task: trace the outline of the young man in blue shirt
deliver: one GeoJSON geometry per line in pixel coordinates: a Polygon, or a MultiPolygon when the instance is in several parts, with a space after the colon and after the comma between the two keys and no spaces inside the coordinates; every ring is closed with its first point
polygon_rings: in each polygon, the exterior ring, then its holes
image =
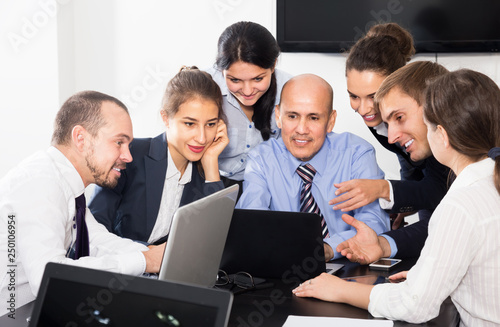
{"type": "MultiPolygon", "coordinates": [[[[309,211],[320,212],[326,224],[324,232],[325,260],[337,259],[342,255],[335,251],[337,245],[355,235],[356,230],[341,220],[342,212],[334,211],[328,202],[335,197],[335,183],[355,178],[376,179],[383,178],[383,173],[376,162],[374,149],[368,142],[350,133],[337,134],[332,132],[336,118],[336,112],[333,108],[333,90],[326,81],[316,75],[307,74],[294,77],[285,84],[282,91],[280,104],[275,107],[276,121],[281,131],[282,139],[271,139],[262,143],[250,152],[244,177],[243,193],[236,207],[247,209],[267,209],[279,211],[309,211]],[[310,176],[313,182],[307,186],[297,170],[299,166],[308,166],[313,172],[310,176]],[[316,203],[316,208],[306,208],[312,203],[316,203]]],[[[377,201],[348,213],[365,223],[378,233],[389,231],[389,217],[380,207],[377,201]]]]}

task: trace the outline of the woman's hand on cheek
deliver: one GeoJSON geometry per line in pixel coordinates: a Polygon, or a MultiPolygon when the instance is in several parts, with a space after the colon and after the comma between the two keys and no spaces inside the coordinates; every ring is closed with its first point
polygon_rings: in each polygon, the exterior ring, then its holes
{"type": "Polygon", "coordinates": [[[227,129],[225,124],[223,120],[219,119],[217,130],[213,143],[207,148],[201,160],[202,165],[205,173],[205,180],[211,182],[219,181],[220,177],[218,167],[218,157],[223,150],[227,145],[229,141],[227,134],[227,129]]]}
{"type": "Polygon", "coordinates": [[[227,129],[226,125],[222,119],[219,119],[217,127],[217,131],[213,142],[207,149],[203,157],[213,157],[217,158],[224,149],[229,143],[229,139],[227,133],[227,129]]]}

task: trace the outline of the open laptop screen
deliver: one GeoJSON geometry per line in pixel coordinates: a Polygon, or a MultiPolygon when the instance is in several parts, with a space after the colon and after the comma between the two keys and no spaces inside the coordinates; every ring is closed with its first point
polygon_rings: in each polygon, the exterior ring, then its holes
{"type": "Polygon", "coordinates": [[[233,215],[224,250],[221,261],[221,269],[229,273],[235,273],[242,270],[254,276],[266,278],[278,278],[284,280],[293,280],[298,282],[313,278],[326,271],[323,240],[321,233],[321,217],[316,214],[309,213],[262,210],[235,209],[233,215]]]}

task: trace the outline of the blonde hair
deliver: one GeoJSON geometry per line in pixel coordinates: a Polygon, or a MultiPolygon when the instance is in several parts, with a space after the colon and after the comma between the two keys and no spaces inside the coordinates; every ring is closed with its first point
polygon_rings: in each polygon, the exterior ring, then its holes
{"type": "Polygon", "coordinates": [[[448,72],[448,70],[441,65],[430,61],[418,61],[409,64],[397,70],[386,78],[381,85],[375,95],[374,105],[377,110],[380,111],[379,107],[382,100],[392,89],[396,88],[412,98],[420,105],[422,105],[424,100],[424,95],[428,82],[432,79],[448,72]]]}

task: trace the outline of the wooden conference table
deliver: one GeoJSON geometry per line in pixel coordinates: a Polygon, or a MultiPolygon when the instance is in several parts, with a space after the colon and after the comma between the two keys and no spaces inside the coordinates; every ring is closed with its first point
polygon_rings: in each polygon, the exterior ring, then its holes
{"type": "MultiPolygon", "coordinates": [[[[326,302],[310,298],[298,298],[290,292],[297,284],[289,281],[273,280],[274,284],[271,288],[235,295],[228,327],[282,326],[289,315],[337,317],[364,319],[374,319],[368,311],[344,304],[326,302]]],[[[365,266],[350,262],[344,258],[334,261],[346,265],[334,274],[340,278],[371,275],[375,279],[383,280],[390,275],[400,271],[409,270],[415,263],[417,259],[410,259],[404,260],[395,266],[390,271],[372,270],[365,266]]],[[[459,321],[459,314],[449,298],[441,306],[439,316],[424,324],[417,325],[399,321],[395,322],[394,326],[457,326],[459,321]]]]}

